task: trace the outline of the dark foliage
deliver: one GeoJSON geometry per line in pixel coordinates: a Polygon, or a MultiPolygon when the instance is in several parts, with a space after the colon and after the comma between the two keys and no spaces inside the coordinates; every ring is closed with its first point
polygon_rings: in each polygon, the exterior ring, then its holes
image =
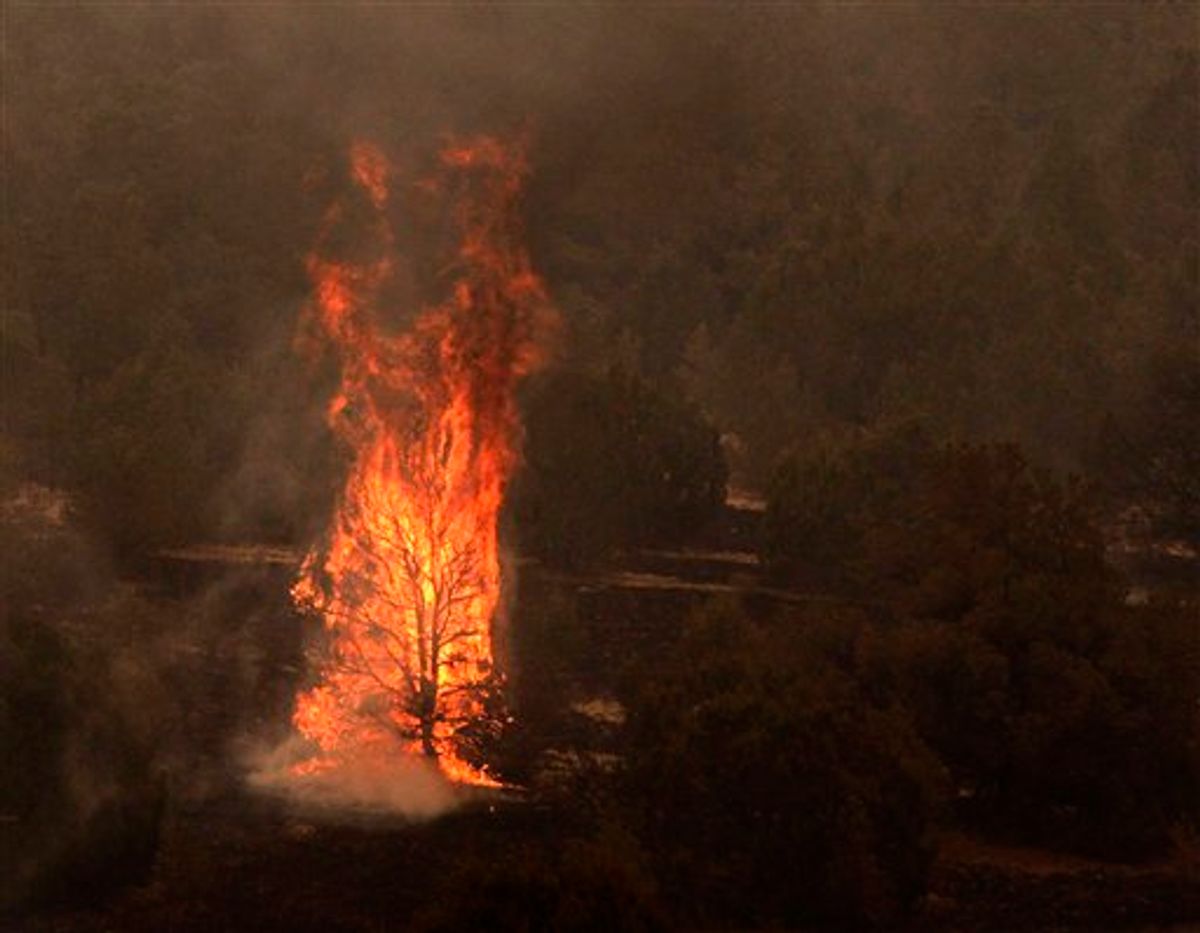
{"type": "Polygon", "coordinates": [[[715,430],[691,407],[664,396],[639,379],[614,373],[604,378],[558,370],[535,381],[526,400],[524,464],[511,493],[511,512],[521,550],[556,566],[576,567],[608,557],[615,549],[684,542],[713,519],[724,498],[726,470],[715,430]]]}
{"type": "Polygon", "coordinates": [[[1194,429],[1200,418],[1200,344],[1194,344],[1165,361],[1152,378],[1149,389],[1137,397],[1122,417],[1112,417],[1106,422],[1099,438],[1100,449],[1096,455],[1098,471],[1120,503],[1148,512],[1153,531],[1160,536],[1200,543],[1200,432],[1194,429]]]}
{"type": "Polygon", "coordinates": [[[1191,704],[1200,684],[1194,622],[1186,606],[1125,607],[1120,582],[1107,565],[1086,490],[1078,483],[1061,484],[1030,468],[1013,447],[949,447],[933,460],[909,494],[865,531],[864,578],[895,625],[885,630],[883,654],[861,677],[876,690],[889,683],[971,800],[968,810],[981,824],[1016,838],[1112,856],[1134,856],[1165,850],[1174,824],[1195,815],[1194,785],[1200,779],[1197,724],[1191,704]]]}
{"type": "Polygon", "coordinates": [[[814,443],[794,449],[778,464],[769,487],[760,558],[777,582],[851,590],[857,584],[867,531],[893,510],[900,498],[907,496],[934,452],[934,445],[919,421],[907,420],[846,432],[837,438],[822,437],[814,443]]]}
{"type": "Polygon", "coordinates": [[[671,928],[657,898],[657,892],[636,843],[619,829],[611,827],[592,836],[524,845],[500,858],[489,852],[459,864],[445,878],[431,905],[414,918],[413,929],[424,931],[454,931],[472,929],[507,931],[554,930],[605,931],[653,931],[671,928]]]}
{"type": "Polygon", "coordinates": [[[732,605],[716,605],[696,614],[678,648],[643,670],[639,692],[629,698],[631,717],[624,795],[674,906],[689,925],[705,927],[793,925],[819,922],[876,923],[898,919],[922,893],[933,853],[930,831],[940,771],[899,709],[874,706],[842,670],[822,637],[830,630],[763,627],[732,605]]]}
{"type": "Polygon", "coordinates": [[[130,554],[197,537],[305,538],[328,495],[317,382],[289,358],[306,283],[302,261],[343,171],[344,144],[359,134],[426,155],[440,133],[536,126],[527,218],[536,260],[568,322],[571,365],[600,372],[617,365],[661,387],[681,386],[726,437],[737,479],[762,485],[782,449],[817,433],[917,409],[955,437],[1017,437],[1042,461],[1078,465],[1110,412],[1128,436],[1143,419],[1124,410],[1175,349],[1196,347],[1197,62],[1187,8],[1166,6],[965,15],[957,9],[763,9],[743,18],[716,7],[682,19],[668,10],[596,10],[545,17],[521,9],[403,16],[391,11],[158,10],[81,10],[31,6],[12,11],[8,163],[13,178],[5,235],[5,449],[31,478],[75,491],[100,537],[130,554]]]}
{"type": "Polygon", "coordinates": [[[10,512],[1,526],[7,563],[0,609],[0,747],[6,754],[0,770],[0,810],[5,824],[0,843],[0,911],[15,911],[34,904],[96,904],[121,887],[145,879],[156,854],[165,790],[162,775],[155,769],[156,735],[164,709],[152,676],[114,645],[121,641],[112,630],[127,627],[130,616],[147,611],[139,602],[116,596],[89,564],[90,551],[70,528],[35,515],[10,512]],[[77,581],[93,575],[83,593],[77,581]]]}

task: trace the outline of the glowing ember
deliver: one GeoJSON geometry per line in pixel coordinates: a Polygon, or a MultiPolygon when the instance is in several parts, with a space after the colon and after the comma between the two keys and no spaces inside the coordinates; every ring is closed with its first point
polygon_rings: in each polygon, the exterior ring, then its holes
{"type": "Polygon", "coordinates": [[[517,382],[539,362],[539,340],[554,317],[521,241],[517,207],[526,165],[522,149],[484,137],[445,148],[435,177],[399,193],[451,203],[455,241],[433,287],[442,298],[418,308],[397,307],[394,296],[413,278],[389,218],[395,198],[394,174],[382,152],[361,142],[350,150],[355,194],[330,208],[321,239],[307,266],[316,292],[307,320],[318,347],[333,351],[340,368],[340,383],[329,404],[328,421],[349,449],[351,464],[325,544],[310,553],[292,593],[297,604],[321,613],[330,639],[317,685],[297,696],[294,724],[321,752],[299,768],[310,773],[333,767],[349,756],[401,742],[407,750],[434,757],[452,780],[480,782],[488,779],[463,761],[455,745],[461,729],[483,716],[483,696],[498,683],[492,653],[492,625],[501,594],[497,517],[519,434],[514,395],[517,382]],[[346,258],[347,228],[369,245],[346,258]]]}

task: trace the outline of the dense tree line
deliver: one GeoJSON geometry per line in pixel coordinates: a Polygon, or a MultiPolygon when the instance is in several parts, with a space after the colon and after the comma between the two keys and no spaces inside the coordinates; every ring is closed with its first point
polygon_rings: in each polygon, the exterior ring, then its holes
{"type": "MultiPolygon", "coordinates": [[[[75,491],[94,525],[125,551],[213,535],[301,537],[326,493],[331,465],[312,402],[322,394],[290,350],[315,223],[343,177],[346,140],[363,133],[405,154],[430,148],[444,131],[532,129],[535,173],[526,208],[536,258],[569,322],[561,363],[602,374],[615,366],[699,407],[725,436],[736,482],[763,485],[782,450],[817,433],[917,413],[954,437],[1020,440],[1040,461],[1110,469],[1122,494],[1145,494],[1109,451],[1118,436],[1134,463],[1162,445],[1141,428],[1168,392],[1187,418],[1196,404],[1163,373],[1193,367],[1196,347],[1197,60],[1183,8],[930,8],[911,10],[778,9],[743,17],[715,8],[678,18],[665,11],[363,11],[345,18],[323,11],[17,9],[10,23],[10,205],[6,225],[5,454],[29,474],[75,491]]],[[[1180,482],[1154,480],[1174,509],[1180,482]]]]}

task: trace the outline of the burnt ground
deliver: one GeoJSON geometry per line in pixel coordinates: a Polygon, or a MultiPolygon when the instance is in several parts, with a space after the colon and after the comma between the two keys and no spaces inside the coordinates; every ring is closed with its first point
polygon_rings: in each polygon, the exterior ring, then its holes
{"type": "MultiPolygon", "coordinates": [[[[52,902],[25,916],[0,918],[0,927],[34,931],[148,930],[384,930],[422,928],[464,865],[489,859],[501,862],[527,846],[554,842],[572,827],[570,806],[553,809],[533,795],[476,798],[448,815],[423,824],[369,812],[304,809],[246,788],[238,752],[254,737],[277,735],[290,697],[303,675],[302,626],[286,602],[286,573],[277,568],[240,574],[235,580],[174,582],[157,594],[171,619],[202,601],[205,608],[169,644],[169,671],[181,707],[168,745],[168,791],[157,852],[144,878],[84,903],[52,902]]],[[[1200,857],[1135,866],[1110,864],[1027,849],[1004,848],[952,833],[943,839],[930,890],[910,928],[937,930],[1097,930],[1200,929],[1200,857]]],[[[522,695],[544,730],[541,744],[587,743],[586,734],[563,726],[564,718],[548,707],[603,690],[618,665],[613,646],[630,638],[669,639],[673,626],[701,594],[687,588],[621,587],[611,580],[588,586],[527,575],[514,616],[539,617],[530,607],[572,593],[582,637],[556,657],[591,659],[582,669],[530,654],[518,632],[513,639],[522,695]]]]}

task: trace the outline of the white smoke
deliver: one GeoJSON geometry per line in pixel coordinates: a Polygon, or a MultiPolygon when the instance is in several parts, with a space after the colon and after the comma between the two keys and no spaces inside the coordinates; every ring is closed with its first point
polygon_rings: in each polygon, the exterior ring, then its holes
{"type": "Polygon", "coordinates": [[[397,815],[414,821],[436,818],[462,804],[468,791],[451,783],[432,761],[396,746],[356,751],[350,756],[342,755],[332,766],[309,773],[297,772],[297,766],[311,760],[314,749],[311,743],[298,736],[292,736],[277,746],[253,750],[247,757],[249,786],[257,791],[279,797],[303,809],[334,814],[348,810],[366,814],[397,815]]]}

